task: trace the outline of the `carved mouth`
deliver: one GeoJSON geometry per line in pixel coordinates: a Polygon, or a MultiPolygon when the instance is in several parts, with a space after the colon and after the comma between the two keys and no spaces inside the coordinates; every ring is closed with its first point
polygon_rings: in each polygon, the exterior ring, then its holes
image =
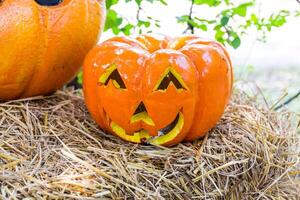
{"type": "Polygon", "coordinates": [[[132,135],[127,134],[125,130],[120,126],[114,122],[110,120],[110,126],[113,132],[121,138],[127,141],[138,143],[148,144],[161,145],[166,143],[176,138],[180,133],[183,127],[184,123],[184,118],[182,112],[179,112],[176,117],[170,124],[163,128],[158,131],[157,136],[150,136],[147,130],[141,130],[136,132],[132,135]]]}

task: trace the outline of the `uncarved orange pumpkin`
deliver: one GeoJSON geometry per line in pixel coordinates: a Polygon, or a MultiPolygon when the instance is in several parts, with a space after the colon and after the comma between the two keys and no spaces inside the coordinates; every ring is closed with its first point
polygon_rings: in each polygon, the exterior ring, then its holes
{"type": "Polygon", "coordinates": [[[48,94],[63,86],[66,82],[73,78],[81,66],[85,56],[88,52],[96,43],[104,21],[105,11],[104,0],[2,0],[0,3],[0,100],[6,100],[48,94]]]}
{"type": "Polygon", "coordinates": [[[101,127],[111,133],[118,136],[124,140],[136,143],[146,143],[169,146],[174,145],[182,141],[192,141],[205,135],[210,129],[214,127],[222,115],[231,95],[233,79],[232,68],[228,53],[222,45],[214,41],[200,38],[194,35],[184,36],[174,39],[158,35],[142,35],[135,39],[124,37],[116,37],[106,41],[93,49],[88,55],[84,64],[84,89],[85,101],[92,116],[101,127]]]}

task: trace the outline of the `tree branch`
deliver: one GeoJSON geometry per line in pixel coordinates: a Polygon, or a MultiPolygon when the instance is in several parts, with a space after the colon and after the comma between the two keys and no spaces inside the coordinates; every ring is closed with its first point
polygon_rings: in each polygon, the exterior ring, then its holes
{"type": "Polygon", "coordinates": [[[299,92],[290,98],[285,102],[282,104],[278,106],[274,109],[276,111],[291,103],[292,102],[300,96],[300,90],[299,92]]]}
{"type": "MultiPolygon", "coordinates": [[[[193,35],[195,31],[195,28],[192,24],[188,22],[188,26],[186,30],[185,29],[184,33],[187,33],[189,30],[193,35]]],[[[195,0],[191,0],[192,3],[191,4],[189,14],[189,20],[192,20],[193,18],[192,14],[193,16],[194,1],[195,0]]]]}
{"type": "Polygon", "coordinates": [[[141,5],[138,5],[138,9],[136,15],[136,20],[139,21],[140,19],[140,14],[142,9],[141,5]]]}

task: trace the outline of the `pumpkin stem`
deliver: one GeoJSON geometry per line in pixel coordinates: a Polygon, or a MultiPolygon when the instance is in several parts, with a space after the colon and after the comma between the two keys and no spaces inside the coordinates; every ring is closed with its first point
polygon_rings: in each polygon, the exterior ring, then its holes
{"type": "MultiPolygon", "coordinates": [[[[62,0],[35,0],[39,5],[46,6],[54,6],[58,5],[64,1],[62,0]]],[[[0,0],[0,4],[1,2],[3,0],[0,0]]]]}

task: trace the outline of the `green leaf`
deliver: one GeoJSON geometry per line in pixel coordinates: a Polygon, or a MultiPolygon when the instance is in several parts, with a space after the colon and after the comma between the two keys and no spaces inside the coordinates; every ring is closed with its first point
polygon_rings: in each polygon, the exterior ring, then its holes
{"type": "Polygon", "coordinates": [[[110,29],[112,29],[113,33],[117,35],[120,31],[119,26],[122,24],[123,20],[122,18],[118,16],[117,12],[111,9],[110,8],[107,12],[106,19],[105,28],[104,26],[104,31],[106,31],[110,29]]]}
{"type": "Polygon", "coordinates": [[[256,26],[258,23],[258,17],[254,14],[252,14],[251,16],[251,20],[256,26]]]}
{"type": "Polygon", "coordinates": [[[135,0],[136,4],[140,6],[142,1],[143,0],[135,0]]]}
{"type": "Polygon", "coordinates": [[[188,15],[184,15],[182,16],[177,18],[178,23],[186,23],[193,27],[200,29],[204,31],[207,31],[208,29],[207,25],[204,23],[207,23],[207,21],[203,21],[195,18],[196,19],[190,19],[188,15]]]}
{"type": "Polygon", "coordinates": [[[205,4],[211,7],[215,7],[221,4],[222,1],[220,0],[194,0],[194,4],[198,5],[202,5],[205,4]]]}
{"type": "Polygon", "coordinates": [[[131,30],[135,27],[131,24],[128,24],[121,29],[121,30],[125,35],[129,36],[131,34],[131,30]]]}
{"type": "Polygon", "coordinates": [[[106,0],[106,9],[110,9],[111,7],[112,6],[118,3],[120,1],[118,0],[106,0]]]}
{"type": "Polygon", "coordinates": [[[204,19],[196,17],[193,19],[203,23],[209,24],[213,24],[217,22],[216,20],[212,20],[204,19]]]}
{"type": "Polygon", "coordinates": [[[234,38],[234,40],[229,44],[235,49],[237,49],[241,44],[241,40],[238,36],[234,38]]]}
{"type": "Polygon", "coordinates": [[[117,35],[122,31],[119,29],[120,28],[115,26],[111,28],[113,33],[113,34],[117,35]]]}
{"type": "Polygon", "coordinates": [[[207,31],[208,29],[207,25],[203,24],[199,25],[196,27],[204,31],[207,31]]]}
{"type": "Polygon", "coordinates": [[[164,0],[159,0],[163,5],[167,6],[168,5],[166,1],[164,0]]]}
{"type": "Polygon", "coordinates": [[[77,82],[82,85],[83,83],[83,73],[84,72],[80,71],[77,76],[77,82]]]}
{"type": "Polygon", "coordinates": [[[227,16],[223,16],[221,19],[221,25],[224,26],[228,24],[230,18],[227,16]]]}
{"type": "Polygon", "coordinates": [[[216,31],[215,34],[215,39],[219,41],[220,42],[224,43],[225,39],[224,38],[225,32],[222,30],[220,25],[216,25],[218,26],[215,26],[214,30],[216,31]]]}
{"type": "Polygon", "coordinates": [[[238,15],[242,17],[245,17],[247,13],[247,9],[249,6],[253,6],[253,3],[251,2],[247,2],[249,3],[245,3],[241,4],[237,7],[233,9],[233,13],[238,15]]]}
{"type": "Polygon", "coordinates": [[[139,20],[137,25],[138,27],[142,27],[143,26],[147,28],[150,27],[151,23],[149,21],[145,21],[139,20]]]}
{"type": "Polygon", "coordinates": [[[274,15],[271,15],[271,17],[269,19],[271,25],[277,27],[279,27],[283,25],[287,22],[286,17],[286,15],[279,14],[274,17],[274,15]]]}
{"type": "Polygon", "coordinates": [[[187,23],[189,20],[189,16],[187,15],[182,15],[184,16],[177,17],[177,22],[180,23],[187,23]]]}

